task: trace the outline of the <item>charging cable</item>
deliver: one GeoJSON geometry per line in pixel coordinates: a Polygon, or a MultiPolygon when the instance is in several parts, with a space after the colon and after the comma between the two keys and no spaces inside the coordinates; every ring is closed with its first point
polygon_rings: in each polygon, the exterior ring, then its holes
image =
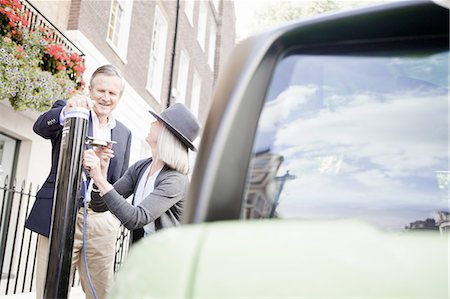
{"type": "Polygon", "coordinates": [[[95,299],[97,299],[97,296],[92,282],[91,279],[88,267],[86,252],[86,232],[87,212],[87,203],[86,199],[87,191],[87,178],[84,171],[82,173],[83,188],[84,194],[83,200],[84,206],[84,218],[82,232],[83,255],[85,265],[86,273],[89,283],[92,292],[95,299]]]}

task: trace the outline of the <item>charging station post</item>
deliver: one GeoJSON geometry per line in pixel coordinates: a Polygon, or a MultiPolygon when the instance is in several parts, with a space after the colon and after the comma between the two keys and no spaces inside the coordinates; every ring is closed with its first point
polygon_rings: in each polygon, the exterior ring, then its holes
{"type": "Polygon", "coordinates": [[[84,108],[73,108],[67,111],[62,133],[57,176],[55,186],[51,232],[50,235],[50,246],[46,278],[43,297],[47,299],[60,298],[67,298],[69,289],[71,265],[75,231],[76,217],[78,208],[77,202],[80,197],[82,166],[82,157],[84,149],[89,121],[89,111],[84,108]]]}

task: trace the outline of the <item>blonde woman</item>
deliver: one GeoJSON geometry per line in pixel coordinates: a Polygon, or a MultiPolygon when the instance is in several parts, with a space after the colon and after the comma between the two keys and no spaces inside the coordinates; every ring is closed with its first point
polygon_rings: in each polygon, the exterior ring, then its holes
{"type": "Polygon", "coordinates": [[[99,195],[105,202],[111,212],[120,220],[123,225],[132,231],[132,242],[136,241],[144,236],[150,235],[157,230],[178,225],[183,209],[183,203],[187,193],[189,183],[188,176],[189,166],[188,149],[195,150],[193,142],[198,135],[200,129],[198,121],[192,113],[182,103],[176,103],[159,114],[151,112],[156,119],[151,125],[150,131],[146,139],[151,148],[152,157],[137,162],[126,171],[122,178],[112,185],[103,177],[104,167],[108,163],[108,159],[113,156],[112,150],[107,148],[101,152],[101,160],[93,150],[85,150],[83,165],[89,172],[90,176],[98,190],[99,195]],[[133,194],[132,205],[124,200],[133,194]]]}

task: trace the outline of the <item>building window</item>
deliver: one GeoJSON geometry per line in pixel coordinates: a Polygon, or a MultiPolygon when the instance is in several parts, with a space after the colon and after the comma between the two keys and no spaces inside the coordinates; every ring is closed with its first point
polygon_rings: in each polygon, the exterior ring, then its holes
{"type": "Polygon", "coordinates": [[[165,59],[166,57],[166,49],[168,29],[168,22],[166,18],[158,6],[156,6],[154,18],[153,29],[151,39],[151,44],[149,64],[149,69],[147,81],[147,88],[155,99],[161,103],[161,98],[163,79],[165,59]]]}
{"type": "Polygon", "coordinates": [[[199,18],[198,22],[197,39],[203,51],[205,50],[206,33],[207,23],[207,13],[206,2],[204,1],[200,1],[199,4],[199,18]]]}
{"type": "Polygon", "coordinates": [[[187,0],[183,3],[185,3],[184,10],[185,13],[189,22],[191,25],[192,26],[194,25],[193,21],[194,17],[194,10],[195,0],[187,0]]]}
{"type": "Polygon", "coordinates": [[[178,93],[177,102],[186,103],[187,86],[189,70],[189,58],[187,52],[184,50],[182,50],[180,56],[178,75],[177,82],[177,89],[178,93]]]}
{"type": "Polygon", "coordinates": [[[18,146],[18,141],[4,134],[0,133],[0,184],[3,185],[7,176],[9,177],[8,183],[13,181],[14,172],[15,168],[15,164],[16,150],[18,146]]]}
{"type": "Polygon", "coordinates": [[[108,30],[107,35],[107,41],[110,45],[116,52],[123,61],[126,61],[127,50],[129,33],[131,21],[131,16],[133,1],[117,0],[113,0],[111,3],[111,7],[108,30]]]}
{"type": "Polygon", "coordinates": [[[109,40],[116,46],[118,45],[119,41],[120,24],[121,24],[123,17],[123,7],[119,1],[112,1],[110,18],[108,32],[108,40],[109,40]]]}
{"type": "Polygon", "coordinates": [[[215,54],[216,50],[216,38],[217,30],[216,25],[212,20],[209,33],[209,40],[208,59],[208,63],[213,71],[214,71],[215,54]]]}
{"type": "Polygon", "coordinates": [[[201,94],[201,78],[199,74],[195,69],[193,75],[193,80],[192,85],[193,83],[192,90],[191,103],[190,107],[192,112],[198,117],[199,115],[200,98],[201,94]]]}

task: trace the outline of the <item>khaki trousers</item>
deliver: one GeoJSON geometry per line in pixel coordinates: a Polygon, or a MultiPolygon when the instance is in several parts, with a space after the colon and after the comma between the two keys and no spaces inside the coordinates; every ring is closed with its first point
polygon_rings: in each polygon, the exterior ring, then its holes
{"type": "MultiPolygon", "coordinates": [[[[113,284],[114,274],[115,242],[118,230],[120,226],[120,221],[113,215],[109,211],[101,213],[97,213],[88,208],[87,210],[86,233],[86,258],[91,280],[98,299],[106,298],[113,284]]],[[[72,259],[72,273],[75,266],[78,270],[82,288],[86,295],[86,298],[93,299],[94,297],[87,277],[83,251],[82,228],[84,221],[84,209],[82,206],[77,214],[76,226],[72,259]]],[[[49,248],[49,238],[39,235],[38,242],[36,272],[36,298],[41,299],[44,291],[49,248]]]]}

